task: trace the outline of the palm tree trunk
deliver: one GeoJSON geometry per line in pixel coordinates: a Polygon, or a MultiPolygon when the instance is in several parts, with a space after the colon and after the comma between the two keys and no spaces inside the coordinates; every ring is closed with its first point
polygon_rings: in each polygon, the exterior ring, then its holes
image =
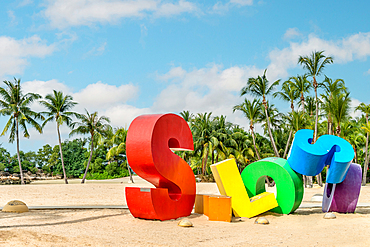
{"type": "Polygon", "coordinates": [[[286,145],[283,157],[285,160],[287,153],[290,142],[292,134],[292,130],[291,128],[289,135],[286,145]]]}
{"type": "Polygon", "coordinates": [[[304,106],[305,98],[304,100],[303,92],[301,92],[301,99],[302,111],[304,114],[305,110],[304,106]]]}
{"type": "Polygon", "coordinates": [[[253,143],[254,147],[258,160],[259,160],[261,159],[259,153],[257,149],[255,140],[255,136],[253,128],[254,128],[253,125],[250,125],[250,127],[253,143]]]}
{"type": "Polygon", "coordinates": [[[338,121],[338,125],[336,129],[336,133],[338,137],[340,137],[341,129],[340,124],[338,121]]]}
{"type": "Polygon", "coordinates": [[[202,175],[205,175],[206,171],[206,168],[208,156],[208,146],[206,146],[205,149],[203,156],[206,156],[203,158],[202,171],[202,175]]]}
{"type": "Polygon", "coordinates": [[[269,134],[273,149],[276,157],[280,157],[278,151],[273,137],[272,134],[270,126],[270,122],[269,117],[267,111],[267,106],[265,102],[264,106],[265,104],[265,113],[267,121],[268,129],[269,134]]]}
{"type": "Polygon", "coordinates": [[[320,172],[317,176],[316,174],[316,178],[319,186],[322,187],[323,186],[322,181],[322,176],[320,172]]]}
{"type": "Polygon", "coordinates": [[[89,166],[91,162],[93,151],[93,134],[91,137],[91,148],[90,155],[86,169],[82,180],[81,183],[84,183],[86,178],[89,167],[89,166]]]}
{"type": "Polygon", "coordinates": [[[332,135],[332,124],[331,119],[328,119],[328,134],[331,135],[332,135]]]}
{"type": "Polygon", "coordinates": [[[317,88],[317,84],[315,76],[313,76],[314,83],[313,83],[315,94],[316,113],[315,123],[315,127],[313,139],[312,145],[313,144],[315,143],[317,139],[318,129],[318,111],[319,111],[318,107],[318,103],[317,88]]]}
{"type": "MultiPolygon", "coordinates": [[[[366,136],[365,151],[365,161],[363,174],[362,185],[365,186],[366,184],[367,177],[368,163],[368,144],[369,138],[369,134],[368,132],[366,136]]],[[[366,121],[368,124],[368,117],[366,117],[366,121]]]]}
{"type": "Polygon", "coordinates": [[[60,151],[62,166],[64,176],[65,184],[68,184],[68,182],[65,169],[64,163],[64,159],[62,150],[61,139],[60,134],[59,125],[57,122],[57,128],[58,138],[60,151]]]}
{"type": "Polygon", "coordinates": [[[127,166],[129,173],[131,183],[134,183],[133,177],[132,176],[131,169],[127,161],[127,166]]]}
{"type": "Polygon", "coordinates": [[[16,116],[16,131],[17,147],[17,155],[19,166],[20,173],[21,179],[21,184],[23,185],[25,184],[24,179],[22,168],[20,157],[19,148],[19,132],[18,119],[16,116]]]}

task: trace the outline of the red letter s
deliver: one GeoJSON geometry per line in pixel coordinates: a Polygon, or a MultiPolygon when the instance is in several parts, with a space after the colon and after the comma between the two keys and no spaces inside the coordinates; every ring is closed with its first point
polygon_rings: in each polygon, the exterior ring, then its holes
{"type": "Polygon", "coordinates": [[[188,125],[182,117],[174,114],[158,114],[154,115],[143,115],[136,118],[131,124],[128,131],[126,143],[126,153],[129,164],[136,174],[153,184],[157,188],[146,189],[134,187],[126,187],[126,200],[130,211],[134,217],[149,219],[158,219],[163,220],[174,219],[190,215],[194,205],[196,189],[195,177],[192,170],[186,162],[170,150],[194,150],[193,143],[192,134],[188,125]]]}

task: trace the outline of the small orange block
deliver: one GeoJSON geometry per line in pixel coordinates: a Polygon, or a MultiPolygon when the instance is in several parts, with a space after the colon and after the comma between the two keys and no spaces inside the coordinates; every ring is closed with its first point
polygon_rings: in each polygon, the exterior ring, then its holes
{"type": "Polygon", "coordinates": [[[222,195],[216,195],[196,194],[194,213],[204,214],[204,215],[208,216],[209,220],[212,221],[222,221],[231,222],[232,215],[231,204],[231,197],[226,196],[222,195]]]}
{"type": "Polygon", "coordinates": [[[195,200],[194,213],[203,214],[204,214],[204,196],[206,195],[200,194],[196,194],[195,200]]]}
{"type": "Polygon", "coordinates": [[[210,221],[222,221],[231,222],[232,216],[231,201],[231,197],[219,195],[210,195],[212,196],[208,196],[208,215],[207,215],[210,221]]]}

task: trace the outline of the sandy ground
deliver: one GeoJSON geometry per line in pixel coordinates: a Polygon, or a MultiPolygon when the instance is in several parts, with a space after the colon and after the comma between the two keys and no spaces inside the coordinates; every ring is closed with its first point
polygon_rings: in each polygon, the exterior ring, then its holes
{"type": "MultiPolygon", "coordinates": [[[[330,220],[323,219],[323,214],[320,209],[299,209],[292,215],[282,215],[267,213],[263,215],[270,221],[270,225],[262,225],[254,224],[255,219],[237,219],[232,223],[208,221],[206,216],[194,214],[188,217],[195,226],[191,228],[184,228],[177,226],[179,219],[163,222],[137,219],[133,218],[128,210],[122,209],[58,210],[32,210],[28,213],[18,214],[0,212],[0,246],[149,246],[276,246],[369,246],[368,234],[370,233],[370,208],[358,208],[355,214],[336,214],[338,218],[330,220]]],[[[27,186],[9,185],[0,187],[0,206],[5,205],[10,200],[19,199],[25,202],[30,206],[107,205],[125,205],[124,187],[128,186],[151,187],[151,185],[135,176],[135,184],[129,184],[127,178],[104,181],[90,181],[83,185],[79,184],[79,180],[72,180],[69,185],[65,185],[60,181],[37,182],[27,186]]],[[[197,185],[197,193],[218,193],[217,186],[213,183],[202,183],[197,185]]],[[[309,204],[311,197],[315,194],[322,194],[323,188],[305,189],[303,204],[309,204]]],[[[370,185],[362,187],[359,203],[370,203],[370,185]]]]}

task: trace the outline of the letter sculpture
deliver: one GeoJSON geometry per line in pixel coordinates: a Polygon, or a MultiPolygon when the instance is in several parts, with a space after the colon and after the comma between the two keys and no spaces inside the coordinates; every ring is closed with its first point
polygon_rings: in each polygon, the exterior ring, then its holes
{"type": "MultiPolygon", "coordinates": [[[[234,159],[227,160],[211,165],[211,169],[221,194],[228,197],[205,195],[198,195],[198,204],[195,211],[204,212],[212,220],[218,220],[231,221],[230,200],[232,210],[235,216],[250,218],[269,210],[279,213],[286,214],[294,212],[299,206],[303,197],[303,191],[302,175],[314,176],[320,173],[324,167],[328,166],[326,182],[324,192],[322,208],[324,212],[333,211],[345,213],[354,212],[356,207],[361,187],[362,170],[360,165],[351,163],[354,156],[354,151],[351,145],[345,140],[339,137],[330,135],[323,135],[312,145],[313,130],[303,130],[296,132],[287,160],[279,158],[268,158],[252,163],[244,169],[241,176],[234,159]],[[265,191],[265,180],[266,176],[273,178],[276,184],[277,195],[265,191]]],[[[126,153],[129,164],[136,174],[153,184],[157,188],[146,188],[126,187],[126,198],[129,209],[134,217],[149,219],[169,220],[190,215],[194,205],[196,194],[196,184],[193,172],[188,163],[172,152],[178,150],[193,150],[193,140],[191,131],[185,120],[176,114],[158,114],[156,115],[143,115],[136,118],[131,124],[128,131],[126,143],[126,153]]]]}
{"type": "Polygon", "coordinates": [[[138,218],[166,220],[173,219],[190,215],[194,205],[196,189],[195,177],[191,168],[185,161],[170,150],[193,150],[193,141],[192,134],[188,125],[184,119],[177,115],[173,114],[159,114],[157,115],[143,115],[136,118],[131,124],[128,131],[126,143],[126,153],[128,161],[131,167],[136,174],[153,184],[157,188],[146,188],[126,187],[126,198],[129,209],[133,216],[138,218]]]}
{"type": "Polygon", "coordinates": [[[215,179],[221,195],[226,195],[231,197],[231,206],[233,210],[235,216],[242,217],[246,217],[250,218],[265,212],[269,210],[278,206],[277,202],[273,193],[263,192],[251,198],[249,198],[248,194],[244,185],[238,169],[234,159],[228,159],[210,166],[215,179]]]}
{"type": "Polygon", "coordinates": [[[326,165],[328,166],[327,181],[324,191],[323,202],[322,207],[324,212],[330,211],[345,212],[354,212],[356,207],[361,185],[361,167],[356,164],[350,164],[354,156],[354,151],[351,145],[345,140],[339,137],[330,135],[324,135],[319,138],[315,144],[311,144],[313,135],[313,131],[303,129],[298,131],[295,136],[289,155],[288,160],[277,158],[267,158],[253,163],[247,166],[243,171],[241,175],[243,185],[241,185],[239,174],[235,161],[229,160],[212,165],[211,168],[220,192],[223,195],[231,196],[232,204],[232,208],[235,215],[251,217],[269,210],[277,213],[288,214],[293,212],[298,208],[302,201],[304,192],[302,178],[301,174],[308,176],[313,176],[319,174],[326,165]],[[279,207],[273,207],[272,197],[268,199],[268,203],[256,203],[255,199],[259,198],[267,202],[267,198],[265,193],[265,180],[266,176],[273,178],[276,184],[277,195],[275,196],[279,207]],[[252,197],[250,202],[245,198],[252,197]]]}
{"type": "Polygon", "coordinates": [[[248,192],[249,196],[253,197],[260,193],[265,192],[265,180],[266,176],[270,176],[275,181],[276,187],[276,199],[279,206],[271,210],[271,211],[284,214],[288,214],[295,211],[302,202],[304,189],[303,187],[302,176],[293,171],[286,160],[281,158],[266,158],[248,165],[244,170],[241,175],[244,184],[248,192]]]}
{"type": "Polygon", "coordinates": [[[314,176],[320,173],[325,166],[328,165],[326,184],[324,190],[323,201],[322,208],[323,212],[328,212],[335,194],[336,186],[344,180],[346,176],[352,160],[354,157],[354,151],[350,143],[339,137],[331,135],[324,135],[318,138],[317,142],[311,145],[314,130],[301,129],[295,135],[293,143],[289,153],[288,162],[291,168],[302,175],[310,176],[314,176]]]}

